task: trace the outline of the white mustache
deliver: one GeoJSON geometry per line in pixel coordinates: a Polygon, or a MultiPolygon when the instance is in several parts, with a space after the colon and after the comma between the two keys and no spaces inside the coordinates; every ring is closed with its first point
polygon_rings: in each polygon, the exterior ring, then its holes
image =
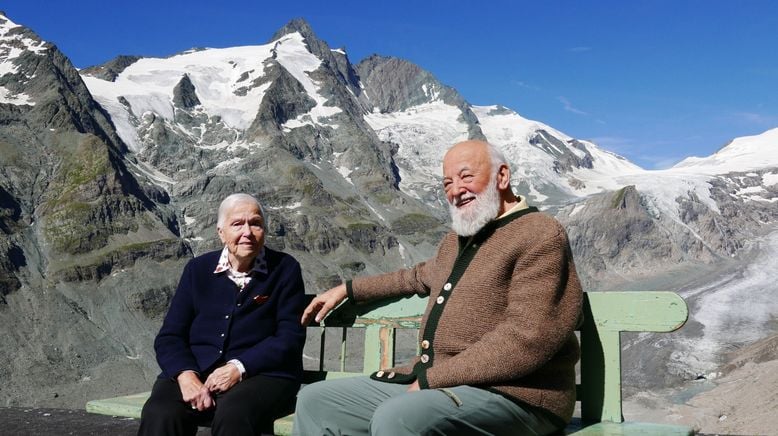
{"type": "Polygon", "coordinates": [[[466,195],[468,194],[466,194],[462,196],[457,198],[454,198],[454,206],[458,206],[465,201],[471,200],[472,199],[476,199],[476,195],[472,194],[466,195]]]}

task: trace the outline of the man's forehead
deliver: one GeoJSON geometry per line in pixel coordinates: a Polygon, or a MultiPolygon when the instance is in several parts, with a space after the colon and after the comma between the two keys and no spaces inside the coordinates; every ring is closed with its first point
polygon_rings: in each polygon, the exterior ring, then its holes
{"type": "Polygon", "coordinates": [[[477,145],[462,144],[454,147],[448,151],[443,160],[443,166],[444,172],[453,171],[457,173],[465,169],[473,169],[484,165],[488,160],[488,154],[484,148],[477,145]]]}

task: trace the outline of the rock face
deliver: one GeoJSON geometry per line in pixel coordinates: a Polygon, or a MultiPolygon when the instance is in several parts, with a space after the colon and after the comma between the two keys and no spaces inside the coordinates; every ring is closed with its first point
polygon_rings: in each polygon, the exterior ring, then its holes
{"type": "MultiPolygon", "coordinates": [[[[4,401],[8,404],[49,402],[62,405],[81,399],[61,394],[90,379],[96,370],[117,368],[119,374],[129,360],[123,355],[137,356],[136,350],[147,348],[148,329],[139,329],[139,338],[127,338],[125,326],[147,322],[145,318],[122,310],[131,292],[141,292],[152,283],[121,282],[105,288],[106,278],[124,268],[137,268],[138,262],[165,262],[176,264],[190,253],[180,239],[177,219],[169,204],[169,197],[135,177],[127,170],[125,155],[127,149],[103,108],[95,102],[76,69],[56,47],[39,39],[34,33],[0,16],[0,88],[4,97],[0,107],[0,249],[3,254],[0,264],[0,322],[6,332],[0,341],[4,401]],[[110,311],[117,311],[116,317],[107,320],[110,311]]],[[[172,281],[163,274],[158,274],[156,288],[172,281]]]]}
{"type": "Polygon", "coordinates": [[[469,139],[486,139],[480,129],[477,118],[466,101],[453,88],[443,85],[430,73],[407,61],[396,58],[373,55],[360,62],[357,66],[357,70],[374,109],[382,113],[401,112],[413,107],[437,101],[457,108],[462,112],[458,120],[467,125],[469,139]]]}
{"type": "Polygon", "coordinates": [[[109,81],[114,81],[119,74],[127,67],[142,58],[136,56],[132,56],[120,55],[105,64],[84,69],[80,73],[97,77],[109,81]]]}
{"type": "Polygon", "coordinates": [[[724,370],[711,380],[700,378],[685,389],[675,389],[663,392],[664,396],[676,399],[671,402],[656,393],[644,392],[629,399],[624,406],[625,419],[667,423],[692,427],[698,432],[706,434],[773,434],[778,423],[778,418],[774,412],[778,403],[773,389],[778,382],[778,336],[771,336],[744,347],[726,356],[724,370]]]}
{"type": "MultiPolygon", "coordinates": [[[[588,289],[605,289],[656,276],[658,271],[665,274],[677,268],[683,269],[695,265],[713,265],[738,255],[753,239],[774,227],[768,224],[778,222],[778,211],[772,203],[777,198],[776,185],[762,186],[764,176],[775,173],[774,168],[745,173],[733,173],[712,177],[707,182],[709,198],[704,200],[693,190],[676,197],[660,199],[666,202],[674,202],[674,211],[668,211],[648,186],[643,193],[632,184],[617,191],[592,195],[574,205],[562,208],[557,215],[567,228],[579,268],[583,270],[588,289]],[[750,200],[749,192],[762,192],[758,200],[750,200]],[[616,271],[622,278],[613,277],[616,271]]],[[[659,175],[655,183],[661,183],[659,175]]]]}
{"type": "MultiPolygon", "coordinates": [[[[701,163],[660,173],[643,171],[625,159],[500,106],[473,106],[427,71],[404,60],[375,55],[353,66],[344,50],[331,48],[301,19],[283,26],[265,45],[185,52],[163,59],[121,56],[103,65],[77,72],[63,54],[29,30],[0,15],[0,323],[9,333],[0,339],[0,376],[9,382],[0,385],[6,405],[73,406],[89,399],[146,390],[158,372],[151,345],[185,262],[193,256],[219,247],[215,226],[217,204],[230,193],[247,192],[259,197],[267,213],[269,247],[289,252],[301,262],[308,293],[318,292],[359,274],[369,274],[409,266],[430,257],[446,228],[447,213],[440,187],[440,163],[447,146],[468,138],[486,139],[502,148],[511,163],[516,191],[558,217],[568,230],[577,264],[587,290],[627,289],[660,283],[674,290],[702,274],[757,250],[756,239],[773,229],[778,218],[778,163],[711,173],[690,171],[701,163]]],[[[702,317],[691,321],[695,341],[711,323],[702,317]]],[[[671,372],[677,380],[695,372],[687,363],[671,372]]],[[[667,366],[649,370],[653,381],[667,366]]],[[[708,307],[690,296],[690,306],[708,307]]],[[[663,351],[668,359],[681,347],[663,351]]]]}

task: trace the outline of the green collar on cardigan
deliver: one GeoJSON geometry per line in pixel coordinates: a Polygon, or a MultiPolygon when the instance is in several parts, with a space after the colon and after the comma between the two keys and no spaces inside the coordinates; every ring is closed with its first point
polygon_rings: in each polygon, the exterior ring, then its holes
{"type": "Polygon", "coordinates": [[[458,236],[459,248],[459,252],[460,256],[464,249],[472,243],[476,243],[480,244],[491,236],[493,232],[499,228],[508,224],[514,220],[529,213],[537,212],[538,210],[535,206],[529,207],[495,220],[489,222],[473,236],[466,237],[464,236],[458,236]]]}

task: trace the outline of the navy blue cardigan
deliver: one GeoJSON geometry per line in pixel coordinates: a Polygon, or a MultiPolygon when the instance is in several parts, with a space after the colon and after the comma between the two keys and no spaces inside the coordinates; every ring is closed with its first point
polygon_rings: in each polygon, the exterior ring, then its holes
{"type": "Polygon", "coordinates": [[[187,263],[165,319],[154,343],[157,359],[162,371],[160,377],[174,378],[183,370],[194,370],[204,376],[231,359],[239,359],[246,368],[245,378],[260,374],[299,380],[302,375],[302,351],[305,340],[305,328],[299,323],[305,306],[304,285],[299,264],[291,255],[265,248],[268,275],[255,272],[246,289],[239,293],[238,288],[224,273],[214,274],[221,250],[207,253],[193,259],[187,263]]]}

